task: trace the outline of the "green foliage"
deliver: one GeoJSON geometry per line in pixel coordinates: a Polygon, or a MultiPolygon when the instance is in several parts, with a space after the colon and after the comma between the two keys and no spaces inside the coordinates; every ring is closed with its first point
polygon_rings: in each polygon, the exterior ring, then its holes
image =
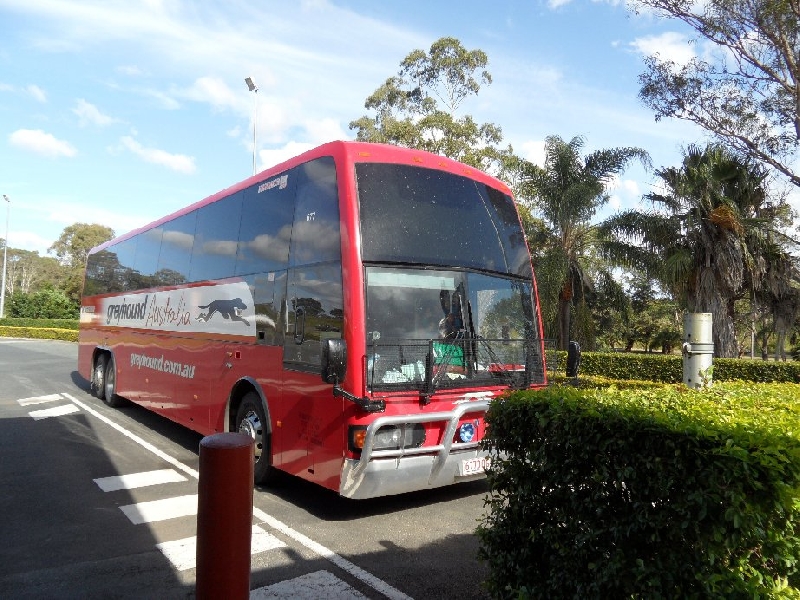
{"type": "Polygon", "coordinates": [[[481,546],[478,556],[489,565],[488,590],[498,598],[763,598],[798,597],[800,538],[796,529],[800,515],[800,412],[796,407],[800,385],[758,385],[729,382],[700,392],[676,385],[623,390],[553,387],[537,392],[516,392],[493,404],[488,415],[489,433],[483,444],[497,455],[489,474],[491,492],[487,500],[488,512],[478,530],[481,546]]]}
{"type": "Polygon", "coordinates": [[[79,319],[45,319],[23,318],[10,318],[0,319],[0,326],[14,327],[41,328],[67,329],[77,331],[79,328],[79,319]]]}
{"type": "MultiPolygon", "coordinates": [[[[648,354],[642,353],[615,353],[583,352],[579,373],[579,377],[590,376],[598,376],[615,380],[641,380],[665,383],[681,383],[683,379],[683,364],[681,355],[648,354]]],[[[780,362],[744,359],[735,359],[713,358],[714,369],[713,376],[714,381],[788,382],[800,383],[800,362],[794,361],[780,362]]],[[[566,352],[558,351],[555,358],[557,365],[566,365],[566,352]]]]}
{"type": "Polygon", "coordinates": [[[45,328],[39,327],[13,327],[0,324],[0,337],[60,340],[73,342],[77,342],[78,338],[78,332],[73,329],[45,328]]]}
{"type": "Polygon", "coordinates": [[[50,246],[49,251],[54,253],[62,264],[73,268],[82,269],[85,265],[88,252],[94,247],[114,237],[114,231],[109,227],[97,224],[75,223],[65,228],[59,238],[50,246]]]}
{"type": "Polygon", "coordinates": [[[32,293],[15,293],[11,298],[9,305],[9,313],[11,317],[35,319],[67,319],[76,318],[78,314],[78,307],[63,291],[51,289],[45,289],[32,293]]]}
{"type": "Polygon", "coordinates": [[[649,156],[643,149],[630,147],[597,150],[584,156],[582,153],[586,140],[578,135],[567,142],[552,134],[545,140],[545,164],[541,166],[522,160],[518,163],[520,202],[528,207],[531,214],[541,217],[545,229],[536,244],[531,245],[543,306],[555,307],[555,324],[545,317],[545,331],[557,331],[558,345],[565,350],[575,330],[585,345],[593,346],[594,338],[591,321],[587,318],[576,327],[572,324],[572,309],[585,301],[586,293],[593,288],[593,274],[605,271],[602,265],[592,264],[600,241],[591,222],[597,210],[609,200],[607,187],[612,176],[621,174],[634,159],[649,167],[649,156]]]}
{"type": "Polygon", "coordinates": [[[498,146],[502,140],[502,130],[492,123],[478,124],[469,116],[455,116],[461,104],[468,97],[477,95],[482,84],[491,84],[491,76],[486,69],[488,57],[482,50],[466,50],[458,39],[446,37],[438,40],[431,45],[429,52],[414,50],[403,60],[398,75],[389,78],[365,101],[365,108],[376,112],[373,117],[365,116],[350,123],[350,128],[357,130],[357,139],[362,141],[386,143],[425,150],[446,156],[487,171],[493,165],[499,165],[511,155],[511,150],[502,150],[498,146]]]}
{"type": "Polygon", "coordinates": [[[800,173],[796,171],[800,117],[800,105],[796,101],[800,79],[800,63],[797,59],[797,45],[800,38],[800,6],[795,2],[715,0],[699,3],[668,0],[633,0],[631,9],[673,18],[689,26],[697,34],[692,41],[698,49],[707,45],[713,48],[702,52],[685,64],[678,64],[658,54],[645,58],[646,72],[640,76],[640,99],[655,112],[656,119],[675,117],[693,122],[722,140],[735,153],[752,156],[787,176],[795,186],[800,186],[800,173]]]}

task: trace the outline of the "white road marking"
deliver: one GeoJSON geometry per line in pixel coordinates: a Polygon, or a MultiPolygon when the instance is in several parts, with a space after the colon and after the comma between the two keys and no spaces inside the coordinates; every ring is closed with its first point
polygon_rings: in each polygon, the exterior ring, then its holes
{"type": "Polygon", "coordinates": [[[253,512],[254,517],[294,540],[315,553],[323,557],[389,598],[397,600],[410,600],[410,597],[380,579],[299,532],[292,529],[280,521],[269,515],[260,509],[254,507],[253,512]]]}
{"type": "Polygon", "coordinates": [[[111,492],[126,489],[126,490],[157,485],[168,483],[173,483],[187,481],[185,477],[173,469],[162,469],[153,471],[100,478],[92,480],[105,492],[111,492]]]}
{"type": "Polygon", "coordinates": [[[68,404],[46,409],[29,412],[29,416],[37,420],[48,418],[62,416],[74,413],[79,412],[79,408],[73,404],[68,404]]]}
{"type": "Polygon", "coordinates": [[[62,395],[85,411],[110,426],[142,447],[170,464],[179,470],[196,479],[200,479],[198,471],[189,467],[156,447],[95,410],[88,405],[78,400],[69,394],[65,393],[62,395]]]}
{"type": "MultiPolygon", "coordinates": [[[[195,568],[196,564],[197,540],[196,536],[184,539],[160,543],[156,545],[177,570],[182,571],[195,568]]],[[[287,546],[286,544],[257,525],[252,527],[251,550],[252,555],[287,546]]]]}
{"type": "Polygon", "coordinates": [[[51,394],[49,395],[31,397],[23,399],[19,399],[17,402],[22,406],[27,406],[46,403],[62,400],[65,398],[60,394],[51,394]]]}
{"type": "MultiPolygon", "coordinates": [[[[268,515],[263,511],[254,507],[253,513],[255,517],[263,522],[323,557],[389,598],[400,600],[411,600],[409,596],[403,593],[377,577],[359,567],[325,547],[302,534],[292,529],[280,521],[268,515]]],[[[118,431],[144,448],[195,479],[199,479],[198,471],[185,465],[110,419],[104,416],[86,404],[78,400],[69,394],[63,393],[65,397],[90,414],[118,431]]]]}
{"type": "Polygon", "coordinates": [[[149,523],[183,517],[196,515],[198,508],[198,494],[193,494],[164,499],[121,506],[122,512],[135,524],[149,523]]]}
{"type": "Polygon", "coordinates": [[[330,600],[366,600],[365,596],[334,575],[326,571],[319,571],[250,591],[250,600],[262,600],[291,598],[295,600],[316,600],[323,598],[330,600]]]}

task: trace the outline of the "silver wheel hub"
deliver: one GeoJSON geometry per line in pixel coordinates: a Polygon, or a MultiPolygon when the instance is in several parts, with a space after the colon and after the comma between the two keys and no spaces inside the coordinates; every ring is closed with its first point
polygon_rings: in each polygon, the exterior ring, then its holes
{"type": "Polygon", "coordinates": [[[253,439],[255,443],[255,455],[256,461],[261,456],[263,441],[263,427],[257,414],[253,411],[249,411],[244,417],[239,425],[239,432],[247,435],[253,439]]]}

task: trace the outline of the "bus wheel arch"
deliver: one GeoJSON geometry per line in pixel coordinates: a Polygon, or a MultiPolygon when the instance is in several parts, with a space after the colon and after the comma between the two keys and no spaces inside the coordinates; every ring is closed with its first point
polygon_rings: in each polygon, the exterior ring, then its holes
{"type": "Polygon", "coordinates": [[[245,380],[238,383],[232,392],[230,403],[230,430],[246,434],[254,440],[254,479],[256,483],[268,483],[272,478],[273,474],[271,444],[272,434],[267,403],[261,391],[255,383],[245,380]]]}

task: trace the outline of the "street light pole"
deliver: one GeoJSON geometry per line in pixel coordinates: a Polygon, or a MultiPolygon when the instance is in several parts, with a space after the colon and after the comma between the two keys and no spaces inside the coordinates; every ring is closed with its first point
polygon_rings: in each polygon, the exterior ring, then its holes
{"type": "Polygon", "coordinates": [[[4,242],[3,270],[2,271],[2,287],[0,293],[0,318],[4,318],[5,316],[4,308],[5,302],[6,278],[7,268],[7,260],[8,238],[10,214],[10,199],[4,193],[3,197],[7,204],[6,232],[4,242]]]}
{"type": "Polygon", "coordinates": [[[253,174],[256,175],[256,164],[257,132],[258,110],[257,96],[258,88],[256,84],[253,81],[251,77],[248,77],[244,79],[250,92],[255,92],[254,111],[253,138],[253,174]]]}

